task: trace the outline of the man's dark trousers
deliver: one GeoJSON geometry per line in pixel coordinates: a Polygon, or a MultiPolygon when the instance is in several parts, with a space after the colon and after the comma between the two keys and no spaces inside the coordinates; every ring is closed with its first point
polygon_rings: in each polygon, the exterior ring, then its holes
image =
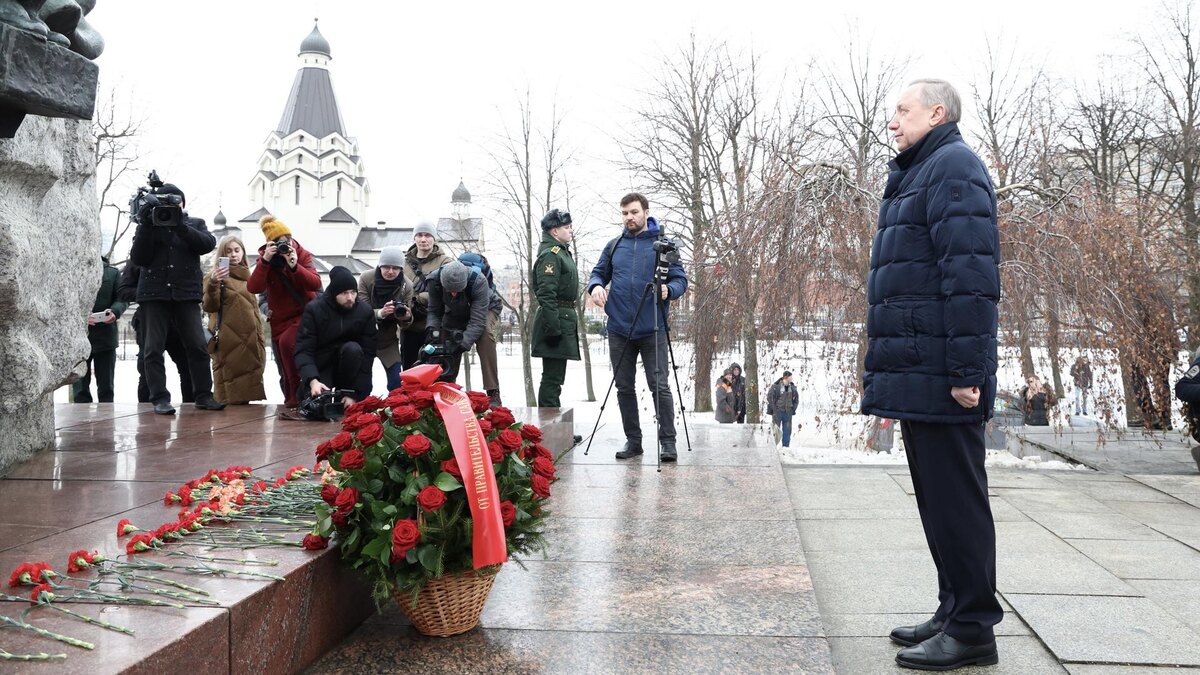
{"type": "Polygon", "coordinates": [[[974,646],[994,641],[993,626],[1002,620],[1003,612],[996,598],[995,530],[988,497],[983,423],[941,424],[901,421],[901,428],[919,512],[929,548],[938,571],[939,606],[933,617],[944,622],[943,631],[960,641],[974,646]]]}
{"type": "Polygon", "coordinates": [[[74,386],[74,403],[92,403],[90,388],[93,371],[97,385],[97,400],[101,403],[111,403],[114,399],[114,386],[116,355],[116,350],[107,350],[98,352],[93,352],[88,359],[88,370],[74,386]]]}
{"type": "Polygon", "coordinates": [[[163,354],[167,335],[173,322],[184,348],[184,357],[190,373],[195,400],[199,401],[212,396],[212,378],[210,360],[201,324],[199,304],[191,302],[150,301],[139,303],[139,319],[144,336],[143,355],[143,366],[151,403],[170,402],[170,394],[166,387],[166,378],[163,354]]]}
{"type": "MultiPolygon", "coordinates": [[[[173,326],[168,332],[165,344],[165,351],[175,365],[179,376],[181,389],[181,395],[183,403],[191,403],[195,400],[191,377],[183,346],[179,338],[177,330],[173,326]]],[[[136,359],[136,368],[138,375],[137,397],[139,403],[150,402],[149,388],[146,382],[144,363],[145,342],[141,327],[140,321],[136,321],[135,334],[138,344],[138,351],[136,359]]]]}
{"type": "Polygon", "coordinates": [[[360,345],[356,342],[347,342],[342,344],[337,353],[317,363],[321,383],[335,389],[347,389],[356,391],[358,397],[364,397],[371,392],[359,392],[360,376],[363,366],[364,354],[360,345]]]}
{"type": "Polygon", "coordinates": [[[659,425],[659,440],[674,442],[676,437],[673,408],[673,398],[669,385],[667,335],[660,333],[657,340],[655,335],[629,340],[613,332],[609,335],[610,359],[615,375],[618,402],[626,439],[639,444],[642,440],[636,392],[636,357],[641,356],[648,387],[653,392],[657,391],[657,413],[659,425]]]}

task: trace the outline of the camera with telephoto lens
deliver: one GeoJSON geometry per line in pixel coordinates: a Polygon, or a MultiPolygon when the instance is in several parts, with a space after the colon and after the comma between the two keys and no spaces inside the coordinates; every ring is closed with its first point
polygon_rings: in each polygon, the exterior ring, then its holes
{"type": "Polygon", "coordinates": [[[298,409],[300,414],[308,420],[316,421],[335,420],[344,416],[343,398],[355,396],[355,391],[350,389],[329,389],[318,395],[307,398],[301,402],[298,409]]]}
{"type": "Polygon", "coordinates": [[[183,197],[179,195],[160,192],[164,185],[156,171],[152,170],[148,177],[147,187],[140,187],[129,201],[131,218],[140,225],[145,224],[161,227],[176,227],[185,225],[186,212],[182,209],[183,197]]]}
{"type": "Polygon", "coordinates": [[[292,248],[289,242],[286,238],[281,238],[272,242],[276,245],[276,249],[279,254],[286,256],[291,254],[292,248]]]}

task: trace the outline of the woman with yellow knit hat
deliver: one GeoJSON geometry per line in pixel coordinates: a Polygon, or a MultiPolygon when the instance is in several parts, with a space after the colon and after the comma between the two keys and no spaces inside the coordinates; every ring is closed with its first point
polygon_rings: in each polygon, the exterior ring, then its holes
{"type": "Polygon", "coordinates": [[[260,219],[260,226],[267,241],[259,250],[259,259],[247,284],[248,291],[255,294],[266,291],[269,323],[271,328],[272,344],[283,371],[283,391],[287,407],[296,408],[299,403],[300,376],[294,361],[295,341],[305,306],[321,289],[321,281],[311,254],[293,239],[289,228],[273,216],[267,215],[260,219]]]}

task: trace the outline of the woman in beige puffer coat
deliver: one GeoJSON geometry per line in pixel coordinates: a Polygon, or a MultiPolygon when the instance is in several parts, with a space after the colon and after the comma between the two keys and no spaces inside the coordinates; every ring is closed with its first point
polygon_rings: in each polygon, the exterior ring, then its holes
{"type": "Polygon", "coordinates": [[[216,250],[217,262],[222,257],[229,257],[229,268],[224,270],[217,263],[204,281],[203,308],[209,317],[209,329],[216,337],[208,343],[213,362],[214,397],[219,401],[230,404],[241,404],[266,398],[263,383],[265,360],[264,329],[256,296],[247,290],[247,284],[251,271],[247,263],[244,244],[237,236],[227,236],[219,242],[216,250]]]}

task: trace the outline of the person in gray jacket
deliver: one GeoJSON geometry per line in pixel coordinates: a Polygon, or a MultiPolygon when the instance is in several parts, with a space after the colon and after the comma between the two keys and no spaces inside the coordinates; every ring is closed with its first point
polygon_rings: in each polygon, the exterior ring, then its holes
{"type": "Polygon", "coordinates": [[[490,292],[485,278],[457,260],[452,260],[436,270],[427,277],[429,299],[425,344],[444,348],[444,358],[440,361],[446,370],[439,379],[443,381],[452,382],[456,380],[463,353],[470,350],[486,329],[490,298],[490,292]]]}
{"type": "Polygon", "coordinates": [[[783,376],[770,387],[768,394],[768,406],[767,411],[772,417],[773,425],[780,427],[782,447],[789,447],[790,443],[792,419],[798,407],[798,393],[796,387],[792,382],[792,372],[784,371],[783,376]]]}

